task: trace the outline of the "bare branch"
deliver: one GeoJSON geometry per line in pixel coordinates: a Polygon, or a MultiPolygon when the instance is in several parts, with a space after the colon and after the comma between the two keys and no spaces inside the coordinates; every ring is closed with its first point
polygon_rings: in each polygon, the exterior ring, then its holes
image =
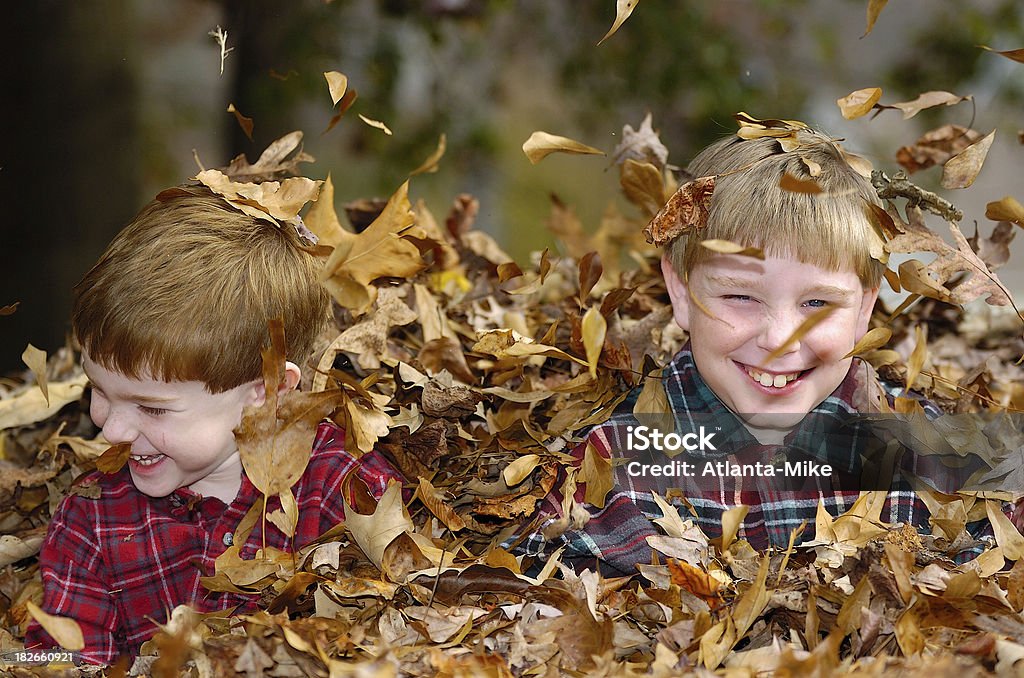
{"type": "Polygon", "coordinates": [[[900,197],[907,199],[910,205],[918,206],[942,217],[950,222],[959,222],[963,217],[963,213],[947,200],[910,182],[906,173],[902,170],[897,171],[891,180],[885,173],[875,169],[871,174],[871,181],[879,197],[884,200],[900,197]]]}
{"type": "Polygon", "coordinates": [[[226,30],[222,29],[220,25],[217,25],[216,29],[209,31],[208,35],[214,38],[220,49],[220,75],[223,75],[224,71],[224,63],[227,56],[234,48],[232,47],[227,47],[227,42],[228,34],[226,30]]]}

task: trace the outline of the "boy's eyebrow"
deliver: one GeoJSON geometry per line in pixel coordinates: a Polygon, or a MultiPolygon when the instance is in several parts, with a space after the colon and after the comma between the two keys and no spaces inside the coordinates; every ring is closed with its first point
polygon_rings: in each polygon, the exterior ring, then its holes
{"type": "Polygon", "coordinates": [[[753,288],[759,286],[757,282],[745,279],[724,276],[708,275],[705,278],[708,283],[727,288],[753,288]]]}
{"type": "MultiPolygon", "coordinates": [[[[705,280],[710,284],[729,289],[755,289],[761,286],[761,282],[745,279],[725,276],[707,275],[705,280]]],[[[854,292],[846,288],[832,285],[815,285],[807,289],[806,294],[819,294],[825,296],[847,300],[853,296],[854,292]]]]}
{"type": "Polygon", "coordinates": [[[828,296],[838,297],[845,300],[853,296],[854,292],[846,288],[829,285],[816,285],[808,290],[809,293],[816,293],[828,296]]]}

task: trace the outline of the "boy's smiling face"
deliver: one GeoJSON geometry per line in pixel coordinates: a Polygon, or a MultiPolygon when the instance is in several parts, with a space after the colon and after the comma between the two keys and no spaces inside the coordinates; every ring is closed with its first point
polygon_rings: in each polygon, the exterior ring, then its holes
{"type": "Polygon", "coordinates": [[[210,393],[202,382],[159,381],[146,376],[131,378],[91,361],[87,355],[83,355],[83,366],[93,386],[90,415],[96,425],[102,428],[104,437],[111,443],[131,442],[132,455],[128,465],[135,487],[150,497],[164,497],[181,487],[188,487],[205,496],[215,496],[230,504],[240,487],[242,466],[233,434],[246,405],[261,403],[263,396],[262,381],[247,383],[220,393],[210,393]]]}
{"type": "Polygon", "coordinates": [[[790,258],[768,257],[763,261],[736,255],[716,255],[696,266],[689,275],[687,283],[682,282],[665,257],[662,264],[677,323],[689,332],[694,361],[702,377],[723,403],[753,426],[772,428],[792,427],[835,390],[847,375],[852,360],[845,357],[866,331],[878,289],[866,290],[853,270],[831,271],[790,258]],[[835,310],[769,363],[764,362],[810,316],[827,306],[835,310]]]}

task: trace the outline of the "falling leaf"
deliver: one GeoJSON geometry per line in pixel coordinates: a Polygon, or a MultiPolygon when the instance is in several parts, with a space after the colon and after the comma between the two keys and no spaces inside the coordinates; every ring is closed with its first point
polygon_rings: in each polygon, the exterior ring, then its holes
{"type": "Polygon", "coordinates": [[[331,175],[329,172],[316,199],[303,219],[306,226],[317,236],[318,244],[334,247],[347,238],[353,237],[351,233],[343,228],[337,216],[334,205],[334,188],[331,175]]]}
{"type": "Polygon", "coordinates": [[[24,603],[28,612],[53,639],[60,647],[73,652],[82,651],[85,647],[84,636],[78,623],[73,619],[49,614],[45,612],[29,599],[24,603]]]}
{"type": "Polygon", "coordinates": [[[888,105],[878,104],[879,109],[897,109],[902,111],[904,120],[914,117],[922,110],[940,105],[951,106],[964,101],[973,100],[972,95],[960,96],[944,91],[929,91],[921,94],[915,100],[888,105]]]}
{"type": "Polygon", "coordinates": [[[45,399],[48,408],[50,404],[48,390],[47,369],[46,352],[33,346],[30,342],[22,354],[22,360],[35,376],[36,382],[45,399]]]}
{"type": "Polygon", "coordinates": [[[112,445],[96,459],[96,466],[99,471],[108,474],[113,474],[119,472],[128,461],[131,454],[132,444],[129,442],[112,445]]]}
{"type": "Polygon", "coordinates": [[[559,152],[573,154],[604,155],[603,151],[562,136],[554,135],[541,131],[534,131],[521,148],[532,164],[536,164],[551,153],[559,152]]]}
{"type": "Polygon", "coordinates": [[[653,129],[652,124],[652,114],[648,112],[641,124],[639,130],[635,130],[628,124],[624,125],[620,142],[612,152],[613,163],[621,166],[628,160],[633,160],[640,163],[649,163],[658,168],[664,168],[669,152],[653,129]]]}
{"type": "Polygon", "coordinates": [[[996,50],[984,45],[979,45],[980,48],[1000,55],[1017,62],[1024,63],[1024,48],[1020,49],[1001,51],[996,50]]]}
{"type": "Polygon", "coordinates": [[[950,158],[981,138],[981,134],[971,129],[956,125],[948,124],[923,134],[912,146],[904,146],[898,149],[896,157],[901,166],[911,173],[937,165],[943,164],[950,158]]]}
{"type": "Polygon", "coordinates": [[[237,156],[226,167],[219,168],[231,181],[268,181],[278,179],[290,174],[299,174],[299,163],[310,162],[314,159],[300,149],[303,132],[296,130],[281,137],[270,144],[263,152],[255,164],[249,164],[244,154],[237,156]]]}
{"type": "Polygon", "coordinates": [[[980,171],[993,141],[995,134],[995,129],[992,132],[951,158],[944,164],[941,183],[943,188],[950,189],[966,188],[972,185],[980,171]]]}
{"type": "Polygon", "coordinates": [[[5,316],[11,315],[16,312],[18,306],[21,302],[15,302],[15,303],[0,307],[0,317],[5,316]]]}
{"type": "Polygon", "coordinates": [[[661,172],[656,166],[648,162],[639,162],[628,158],[621,166],[620,181],[625,196],[633,203],[638,206],[647,218],[654,217],[665,203],[665,194],[664,183],[661,172]]]}
{"type": "Polygon", "coordinates": [[[682,185],[672,196],[645,228],[643,232],[647,242],[659,247],[664,246],[680,235],[702,229],[706,224],[717,177],[713,175],[695,179],[682,185]]]}
{"type": "Polygon", "coordinates": [[[607,327],[607,322],[598,307],[590,307],[582,319],[582,334],[589,370],[592,377],[596,377],[599,359],[603,348],[607,327]]]}
{"type": "Polygon", "coordinates": [[[393,135],[392,131],[388,127],[385,123],[375,120],[369,118],[361,114],[358,114],[358,117],[366,124],[372,127],[382,130],[385,134],[389,136],[393,135]]]}
{"type": "Polygon", "coordinates": [[[765,259],[764,251],[756,247],[746,247],[732,241],[720,239],[709,239],[699,242],[702,246],[712,251],[723,254],[734,254],[740,256],[746,256],[761,260],[765,259]]]}
{"type": "Polygon", "coordinates": [[[322,134],[325,134],[335,127],[344,115],[351,107],[358,97],[357,91],[353,88],[347,90],[341,100],[337,105],[335,114],[331,118],[322,134]]]}
{"type": "Polygon", "coordinates": [[[382,213],[361,233],[349,236],[338,245],[327,260],[321,273],[321,279],[337,301],[343,306],[360,315],[370,308],[378,292],[371,282],[384,276],[410,277],[426,266],[417,247],[402,236],[415,235],[420,231],[414,228],[415,218],[408,196],[408,182],[405,182],[390,198],[382,213]]]}
{"type": "Polygon", "coordinates": [[[877,327],[868,331],[843,358],[847,358],[859,356],[882,347],[891,339],[892,333],[891,329],[884,327],[877,327]]]}
{"type": "Polygon", "coordinates": [[[421,165],[411,172],[409,176],[415,176],[424,173],[434,173],[438,171],[439,162],[446,152],[446,134],[442,133],[439,138],[437,148],[421,165]]]}
{"type": "Polygon", "coordinates": [[[639,0],[616,0],[616,17],[611,27],[601,40],[597,44],[601,44],[619,30],[622,25],[628,18],[639,3],[639,0]]]}
{"type": "Polygon", "coordinates": [[[227,108],[227,112],[232,113],[241,128],[249,140],[252,141],[253,137],[252,135],[254,126],[253,119],[245,116],[231,103],[227,108]]]}
{"type": "Polygon", "coordinates": [[[380,569],[385,549],[401,533],[414,531],[414,526],[403,503],[400,483],[390,481],[386,490],[380,499],[372,514],[368,515],[359,514],[345,502],[345,525],[362,552],[380,569]]]}
{"type": "Polygon", "coordinates": [[[762,362],[762,368],[784,353],[793,344],[799,341],[819,324],[829,317],[835,311],[835,307],[825,307],[816,311],[805,319],[782,344],[774,349],[762,362]]]}
{"type": "Polygon", "coordinates": [[[588,442],[585,449],[583,463],[578,477],[579,481],[586,484],[584,501],[598,508],[604,508],[607,497],[614,487],[614,477],[611,462],[597,451],[593,444],[588,442]]]}
{"type": "Polygon", "coordinates": [[[859,118],[870,112],[881,96],[882,92],[881,88],[875,87],[855,91],[837,100],[838,105],[844,118],[848,120],[859,118]]]}
{"type": "Polygon", "coordinates": [[[582,301],[588,297],[596,284],[600,281],[603,271],[603,266],[599,254],[595,251],[586,254],[579,262],[579,296],[582,301]]]}
{"type": "Polygon", "coordinates": [[[329,91],[332,101],[332,105],[337,105],[339,101],[343,98],[347,90],[348,84],[348,77],[337,71],[329,71],[323,73],[328,85],[329,91]]]}
{"type": "Polygon", "coordinates": [[[865,37],[871,33],[879,15],[889,0],[869,0],[867,10],[866,30],[861,37],[865,37]]]}
{"type": "Polygon", "coordinates": [[[915,383],[923,368],[928,356],[927,337],[928,326],[920,324],[915,327],[916,344],[907,362],[907,367],[906,384],[908,389],[914,388],[915,383]]]}
{"type": "Polygon", "coordinates": [[[1024,208],[1018,200],[1011,196],[1005,196],[1000,201],[991,202],[986,205],[986,210],[985,214],[986,218],[996,221],[1006,221],[1014,223],[1019,226],[1024,227],[1024,208]]]}

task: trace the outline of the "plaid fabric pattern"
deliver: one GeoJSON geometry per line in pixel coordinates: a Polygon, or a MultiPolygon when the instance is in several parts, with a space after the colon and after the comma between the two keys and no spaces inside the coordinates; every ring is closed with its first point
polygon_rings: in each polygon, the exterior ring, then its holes
{"type": "MultiPolygon", "coordinates": [[[[701,476],[703,464],[725,462],[739,464],[768,463],[782,456],[829,463],[839,473],[857,471],[863,441],[840,425],[846,417],[858,414],[854,405],[863,381],[858,374],[869,368],[855,359],[843,383],[786,436],[783,446],[761,445],[715,395],[697,372],[688,343],[662,371],[663,384],[678,432],[695,431],[710,421],[715,421],[717,450],[695,450],[687,454],[696,464],[696,478],[636,476],[627,472],[627,463],[638,458],[627,442],[630,430],[642,424],[632,413],[638,392],[634,392],[608,421],[595,427],[572,454],[582,464],[588,443],[601,455],[612,460],[615,484],[601,509],[584,502],[585,487],[581,481],[573,498],[589,513],[589,521],[581,528],[578,521],[562,532],[562,495],[556,490],[540,504],[536,530],[505,542],[514,552],[543,557],[563,546],[562,559],[576,568],[599,566],[606,575],[634,575],[636,563],[651,562],[652,551],[645,538],[659,533],[651,521],[663,515],[650,494],[676,488],[670,500],[684,519],[692,519],[710,538],[720,536],[722,512],[740,504],[750,508],[738,531],[738,538],[747,540],[755,549],[788,546],[791,532],[806,522],[800,541],[812,540],[819,500],[833,517],[848,511],[859,496],[860,487],[851,482],[835,487],[833,478],[804,478],[798,487],[786,486],[773,478],[716,474],[701,476]],[[683,496],[693,512],[679,498],[683,496]]],[[[899,472],[891,477],[880,520],[928,528],[929,511],[899,472]]],[[[921,401],[930,419],[942,413],[933,403],[921,401]]],[[[957,559],[965,560],[978,554],[972,551],[957,559]]],[[[910,471],[921,472],[912,458],[910,471]]]]}
{"type": "MultiPolygon", "coordinates": [[[[149,498],[134,487],[127,467],[114,475],[92,474],[83,481],[100,487],[99,499],[73,494],[64,499],[53,517],[39,558],[44,591],[42,610],[77,620],[85,637],[84,660],[109,665],[121,654],[137,654],[142,643],[156,632],[155,622],[164,623],[175,606],[186,603],[202,611],[224,610],[237,605],[236,614],[256,611],[257,596],[205,591],[198,578],[214,574],[214,560],[232,543],[233,531],[251,506],[262,501],[262,495],[243,473],[241,490],[229,507],[217,498],[203,498],[185,487],[164,498],[149,498]]],[[[293,540],[267,521],[267,546],[291,551],[308,543],[344,519],[341,488],[346,475],[354,471],[378,499],[391,479],[401,477],[376,451],[357,459],[344,451],[344,431],[328,421],[319,425],[308,467],[292,489],[299,508],[298,526],[293,540]]],[[[34,621],[26,633],[26,647],[52,647],[55,641],[34,621]]],[[[241,549],[241,558],[251,560],[262,545],[262,530],[258,523],[241,549]]],[[[268,513],[281,505],[275,496],[268,502],[268,513]]]]}

